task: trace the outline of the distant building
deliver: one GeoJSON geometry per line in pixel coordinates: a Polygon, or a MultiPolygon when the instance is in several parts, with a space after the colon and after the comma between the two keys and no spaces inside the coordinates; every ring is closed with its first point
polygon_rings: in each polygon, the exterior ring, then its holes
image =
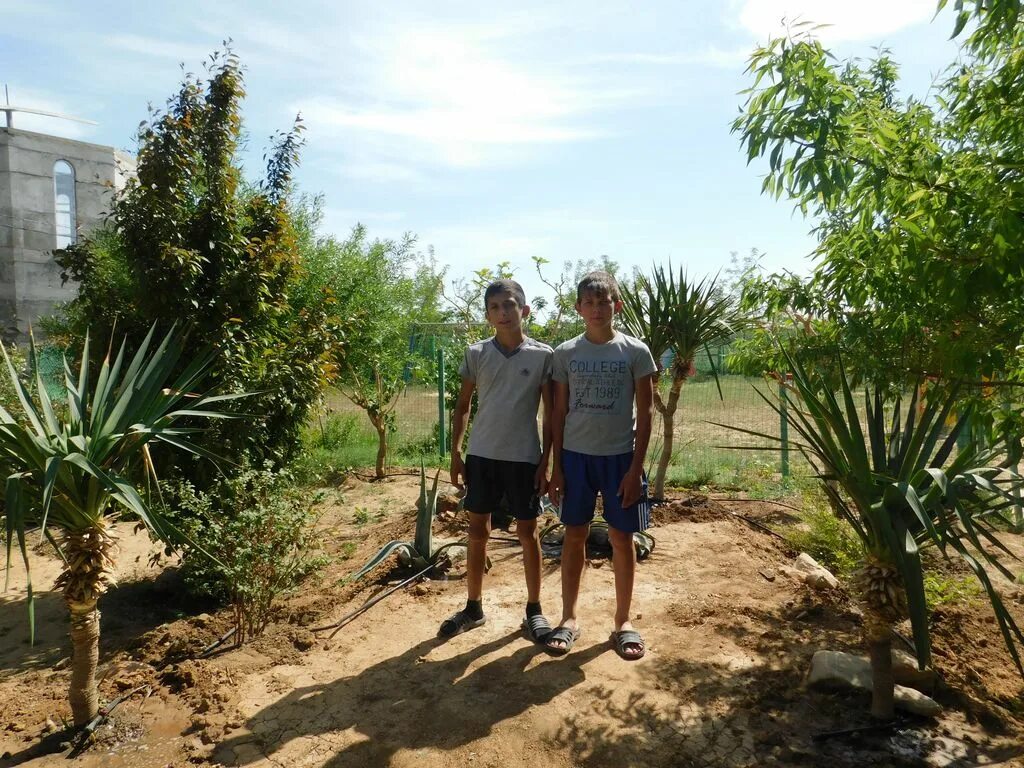
{"type": "Polygon", "coordinates": [[[101,221],[109,207],[113,191],[122,188],[135,167],[134,157],[114,148],[0,126],[0,333],[6,341],[27,339],[28,327],[41,316],[52,313],[56,305],[75,296],[78,285],[70,283],[62,285],[60,268],[54,260],[54,251],[72,244],[101,221]]]}

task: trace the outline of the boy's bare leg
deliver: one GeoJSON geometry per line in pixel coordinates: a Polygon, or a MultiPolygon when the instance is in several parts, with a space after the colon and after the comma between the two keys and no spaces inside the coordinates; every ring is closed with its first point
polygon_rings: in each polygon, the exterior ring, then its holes
{"type": "MultiPolygon", "coordinates": [[[[563,613],[559,626],[577,629],[577,606],[583,570],[585,564],[586,546],[590,525],[565,526],[565,534],[562,547],[561,568],[563,613]]],[[[553,648],[564,648],[567,644],[557,640],[547,643],[553,648]]]]}
{"type": "MultiPolygon", "coordinates": [[[[613,565],[616,599],[616,606],[614,624],[616,631],[629,630],[633,629],[630,619],[631,602],[636,570],[636,555],[632,533],[620,531],[609,526],[609,537],[613,550],[613,565]]],[[[642,655],[642,648],[629,644],[624,652],[626,656],[642,655]]]]}
{"type": "Polygon", "coordinates": [[[516,525],[517,534],[522,548],[528,603],[540,603],[540,597],[542,559],[536,518],[529,520],[517,520],[516,525]]]}
{"type": "Polygon", "coordinates": [[[469,513],[470,522],[467,552],[467,580],[468,600],[473,601],[480,601],[482,594],[482,583],[484,574],[486,558],[486,549],[491,530],[491,514],[469,513]]]}

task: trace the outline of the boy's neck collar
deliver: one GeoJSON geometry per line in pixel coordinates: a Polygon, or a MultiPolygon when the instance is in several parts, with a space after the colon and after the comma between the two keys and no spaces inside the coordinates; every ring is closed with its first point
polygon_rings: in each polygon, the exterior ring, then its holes
{"type": "Polygon", "coordinates": [[[527,338],[526,334],[521,329],[517,332],[506,337],[496,331],[493,338],[495,343],[508,351],[512,351],[519,348],[524,343],[527,338]]]}
{"type": "Polygon", "coordinates": [[[604,344],[613,341],[618,334],[614,327],[610,327],[606,337],[596,338],[592,336],[589,330],[586,330],[583,337],[589,342],[593,344],[604,344]]]}

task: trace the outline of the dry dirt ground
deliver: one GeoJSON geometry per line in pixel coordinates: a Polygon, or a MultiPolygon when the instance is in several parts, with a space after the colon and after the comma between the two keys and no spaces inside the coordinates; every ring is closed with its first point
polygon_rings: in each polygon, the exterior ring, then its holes
{"type": "MultiPolygon", "coordinates": [[[[105,701],[132,692],[76,763],[87,768],[141,766],[413,766],[417,768],[577,766],[825,766],[1024,765],[1024,688],[982,603],[942,609],[934,617],[935,663],[943,681],[934,695],[946,708],[939,720],[908,719],[895,731],[814,738],[822,733],[868,724],[866,694],[810,691],[801,684],[815,649],[857,650],[860,620],[843,592],[815,593],[779,570],[794,555],[782,541],[739,517],[777,525],[780,509],[769,504],[692,497],[658,509],[655,553],[640,565],[633,611],[650,647],[644,660],[629,663],[616,656],[608,642],[613,604],[612,573],[608,561],[594,558],[585,573],[580,609],[583,636],[569,656],[554,658],[526,640],[519,630],[524,593],[518,548],[496,540],[485,588],[486,625],[443,643],[434,638],[438,623],[465,601],[461,564],[456,562],[448,579],[423,582],[398,591],[343,627],[333,639],[310,630],[336,621],[407,574],[384,566],[362,583],[346,584],[343,579],[390,538],[411,538],[417,478],[395,477],[375,485],[352,480],[330,493],[320,525],[331,564],[286,601],[265,636],[198,661],[195,657],[231,626],[229,612],[189,603],[171,565],[149,566],[152,544],[122,524],[121,584],[103,599],[102,692],[105,701]]],[[[49,591],[39,598],[37,644],[27,646],[22,573],[15,565],[0,614],[0,765],[67,766],[68,736],[65,731],[68,644],[59,596],[49,591]]],[[[544,602],[548,615],[558,614],[558,563],[545,561],[544,602]]],[[[32,556],[36,589],[52,585],[58,563],[40,552],[32,556]]],[[[464,523],[451,512],[436,522],[436,536],[457,538],[464,523]]],[[[1004,583],[1015,617],[1024,622],[1020,587],[1004,583]]]]}

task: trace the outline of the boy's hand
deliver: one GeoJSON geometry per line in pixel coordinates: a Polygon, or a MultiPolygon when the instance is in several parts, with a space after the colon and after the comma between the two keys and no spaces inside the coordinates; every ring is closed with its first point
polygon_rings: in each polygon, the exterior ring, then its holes
{"type": "Polygon", "coordinates": [[[552,472],[550,480],[547,485],[547,494],[552,503],[556,506],[560,505],[564,483],[564,476],[560,467],[555,467],[552,472]]]}
{"type": "Polygon", "coordinates": [[[640,500],[642,493],[642,468],[635,469],[631,467],[624,476],[617,491],[617,495],[621,498],[621,507],[627,508],[635,504],[640,500]]]}
{"type": "Polygon", "coordinates": [[[450,476],[451,483],[460,490],[464,490],[465,474],[465,465],[460,454],[453,452],[451,457],[450,476]]]}
{"type": "Polygon", "coordinates": [[[539,498],[543,497],[547,491],[549,483],[548,484],[547,469],[545,465],[541,463],[536,471],[534,485],[538,499],[539,498]]]}

